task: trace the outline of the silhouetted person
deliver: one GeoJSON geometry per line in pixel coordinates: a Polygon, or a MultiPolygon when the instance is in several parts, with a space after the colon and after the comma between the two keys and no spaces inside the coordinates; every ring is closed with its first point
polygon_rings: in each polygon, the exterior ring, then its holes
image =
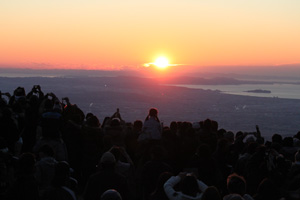
{"type": "Polygon", "coordinates": [[[213,186],[209,186],[203,193],[201,200],[221,200],[221,196],[217,188],[213,186]]]}
{"type": "Polygon", "coordinates": [[[33,154],[29,153],[25,153],[20,156],[18,163],[17,173],[16,175],[17,179],[14,181],[13,185],[9,188],[7,193],[4,198],[6,200],[27,200],[29,199],[34,200],[38,200],[39,198],[38,184],[34,175],[35,171],[35,157],[33,154]]]}
{"type": "Polygon", "coordinates": [[[149,198],[149,200],[169,200],[164,190],[164,185],[167,180],[172,176],[172,173],[168,172],[165,172],[161,173],[158,179],[155,190],[152,192],[149,198]]]}
{"type": "Polygon", "coordinates": [[[198,147],[196,154],[192,157],[188,166],[190,168],[195,168],[197,171],[198,178],[204,182],[208,185],[216,185],[218,181],[217,181],[220,176],[216,161],[215,160],[212,156],[212,153],[209,145],[205,144],[203,144],[198,147]]]}
{"type": "Polygon", "coordinates": [[[143,140],[147,139],[152,140],[160,140],[161,138],[161,133],[162,129],[159,118],[158,117],[158,110],[155,108],[151,108],[145,120],[143,127],[143,132],[140,136],[139,139],[140,141],[143,140]]]}
{"type": "Polygon", "coordinates": [[[242,199],[249,200],[253,200],[253,199],[250,195],[246,194],[246,182],[244,178],[236,174],[231,174],[227,179],[227,187],[229,194],[225,196],[224,196],[223,200],[227,200],[239,195],[240,196],[244,198],[242,199]]]}
{"type": "Polygon", "coordinates": [[[118,191],[121,195],[124,200],[128,200],[128,187],[127,182],[125,177],[120,174],[115,172],[115,168],[116,160],[113,154],[109,152],[105,152],[102,156],[98,166],[100,171],[96,173],[91,176],[90,177],[88,181],[83,195],[84,199],[89,200],[99,200],[101,196],[106,190],[110,189],[114,189],[118,191]]]}
{"type": "Polygon", "coordinates": [[[48,145],[44,145],[39,149],[38,153],[38,157],[41,159],[36,163],[36,169],[35,176],[39,185],[39,187],[40,193],[44,192],[47,187],[51,186],[51,184],[55,174],[55,168],[58,162],[55,160],[54,156],[54,152],[52,148],[48,145]]]}
{"type": "Polygon", "coordinates": [[[166,172],[170,172],[173,170],[172,169],[168,164],[164,162],[164,150],[161,146],[157,145],[154,145],[150,150],[150,154],[151,160],[145,163],[143,167],[142,168],[141,180],[143,195],[144,199],[148,198],[149,195],[154,191],[155,187],[156,184],[161,173],[166,172]]]}
{"type": "Polygon", "coordinates": [[[13,114],[11,110],[8,108],[6,107],[2,109],[2,115],[0,115],[0,125],[1,129],[0,133],[0,137],[4,138],[7,144],[7,146],[10,152],[15,153],[15,145],[17,141],[18,141],[20,136],[20,132],[17,124],[12,114],[13,114]]]}
{"type": "Polygon", "coordinates": [[[193,175],[185,173],[180,173],[176,176],[173,176],[169,179],[167,181],[164,185],[164,189],[167,196],[168,196],[169,200],[201,200],[203,192],[207,189],[207,185],[200,181],[193,175]],[[174,188],[179,182],[180,184],[180,190],[178,191],[177,192],[174,188]]]}
{"type": "Polygon", "coordinates": [[[47,189],[43,194],[41,199],[44,200],[77,200],[77,196],[76,196],[75,192],[77,185],[77,181],[70,176],[70,167],[68,163],[64,161],[57,163],[55,167],[55,173],[54,177],[52,181],[52,186],[47,189]]]}
{"type": "Polygon", "coordinates": [[[257,200],[279,200],[281,197],[279,189],[273,182],[273,181],[267,178],[260,183],[258,187],[257,192],[254,196],[254,199],[257,200]]]}

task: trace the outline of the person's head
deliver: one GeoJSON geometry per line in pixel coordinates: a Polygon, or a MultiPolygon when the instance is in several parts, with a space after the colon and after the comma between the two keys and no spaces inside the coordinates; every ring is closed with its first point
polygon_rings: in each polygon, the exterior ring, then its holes
{"type": "Polygon", "coordinates": [[[153,117],[157,117],[158,113],[158,110],[155,108],[151,108],[149,111],[149,116],[153,117]]]}
{"type": "Polygon", "coordinates": [[[171,131],[172,131],[176,132],[178,128],[178,126],[177,122],[173,121],[170,123],[170,127],[171,131]]]}
{"type": "Polygon", "coordinates": [[[95,116],[93,115],[94,116],[90,116],[89,119],[88,117],[86,122],[87,124],[88,125],[92,127],[99,127],[100,125],[99,119],[95,116]]]}
{"type": "Polygon", "coordinates": [[[227,131],[226,130],[222,128],[223,129],[219,129],[217,132],[217,135],[218,139],[224,138],[224,135],[227,131]]]}
{"type": "Polygon", "coordinates": [[[116,161],[115,156],[110,152],[107,152],[103,153],[103,154],[100,160],[100,165],[102,168],[103,169],[114,169],[116,161]]]}
{"type": "Polygon", "coordinates": [[[239,132],[236,132],[235,137],[235,141],[238,137],[239,138],[243,136],[243,132],[241,131],[237,131],[239,132]]]}
{"type": "Polygon", "coordinates": [[[212,125],[212,131],[217,132],[218,130],[218,122],[213,120],[211,121],[212,125]]]}
{"type": "Polygon", "coordinates": [[[111,121],[110,126],[113,127],[120,127],[121,123],[120,119],[118,118],[113,118],[111,121]]]}
{"type": "Polygon", "coordinates": [[[246,144],[257,142],[254,140],[256,140],[254,136],[250,134],[249,134],[245,136],[242,141],[246,144]]]}
{"type": "Polygon", "coordinates": [[[212,121],[210,119],[206,119],[205,121],[204,119],[203,125],[203,129],[206,131],[212,131],[212,121]]]}
{"type": "Polygon", "coordinates": [[[17,97],[25,97],[26,96],[25,89],[23,87],[19,87],[14,90],[14,95],[17,97]]]}
{"type": "Polygon", "coordinates": [[[200,192],[197,180],[195,176],[188,174],[183,178],[182,182],[181,187],[182,185],[181,190],[181,192],[186,195],[190,196],[195,197],[198,195],[196,194],[200,192]]]}
{"type": "Polygon", "coordinates": [[[224,138],[228,140],[228,142],[233,143],[234,141],[234,133],[231,131],[226,131],[228,132],[224,133],[224,138]]]}
{"type": "Polygon", "coordinates": [[[238,175],[234,173],[234,174],[229,175],[227,179],[227,188],[229,193],[232,194],[238,194],[243,196],[245,194],[246,190],[246,183],[245,179],[241,176],[238,175]]]}
{"type": "Polygon", "coordinates": [[[122,200],[122,198],[120,194],[117,190],[113,189],[108,189],[110,190],[106,190],[101,196],[101,199],[99,200],[122,200]]]}
{"type": "Polygon", "coordinates": [[[95,115],[92,113],[87,113],[85,117],[86,120],[91,117],[95,115]]]}
{"type": "Polygon", "coordinates": [[[141,131],[143,126],[143,122],[141,120],[138,120],[134,121],[134,122],[133,126],[135,130],[137,130],[141,131]]]}
{"type": "Polygon", "coordinates": [[[203,193],[201,200],[221,200],[221,196],[217,188],[213,186],[209,186],[203,193]]]}

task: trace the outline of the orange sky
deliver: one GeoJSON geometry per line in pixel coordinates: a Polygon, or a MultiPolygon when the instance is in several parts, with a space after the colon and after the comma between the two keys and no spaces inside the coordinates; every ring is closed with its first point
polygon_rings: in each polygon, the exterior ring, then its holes
{"type": "Polygon", "coordinates": [[[119,69],[124,67],[133,68],[141,67],[144,63],[153,62],[156,57],[163,55],[169,58],[170,63],[182,64],[190,70],[198,69],[202,67],[209,71],[209,66],[271,66],[300,63],[300,0],[253,0],[249,1],[239,0],[187,0],[183,1],[159,0],[146,1],[142,0],[112,0],[108,1],[100,0],[53,0],[49,1],[23,0],[14,0],[12,1],[0,1],[0,67],[15,66],[35,68],[70,68],[93,69],[119,69]]]}

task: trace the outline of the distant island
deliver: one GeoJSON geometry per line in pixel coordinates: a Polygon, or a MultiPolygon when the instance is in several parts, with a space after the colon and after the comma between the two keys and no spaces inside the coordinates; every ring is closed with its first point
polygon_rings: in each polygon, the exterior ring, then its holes
{"type": "Polygon", "coordinates": [[[269,90],[255,89],[256,90],[251,90],[245,91],[243,92],[256,93],[271,93],[271,91],[269,90]]]}

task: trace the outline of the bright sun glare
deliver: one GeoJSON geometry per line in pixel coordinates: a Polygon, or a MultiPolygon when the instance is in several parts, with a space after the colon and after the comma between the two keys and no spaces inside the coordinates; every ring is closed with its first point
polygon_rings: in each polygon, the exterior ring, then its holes
{"type": "Polygon", "coordinates": [[[153,64],[158,68],[160,69],[164,69],[169,66],[169,62],[167,58],[165,57],[158,57],[153,64]]]}

